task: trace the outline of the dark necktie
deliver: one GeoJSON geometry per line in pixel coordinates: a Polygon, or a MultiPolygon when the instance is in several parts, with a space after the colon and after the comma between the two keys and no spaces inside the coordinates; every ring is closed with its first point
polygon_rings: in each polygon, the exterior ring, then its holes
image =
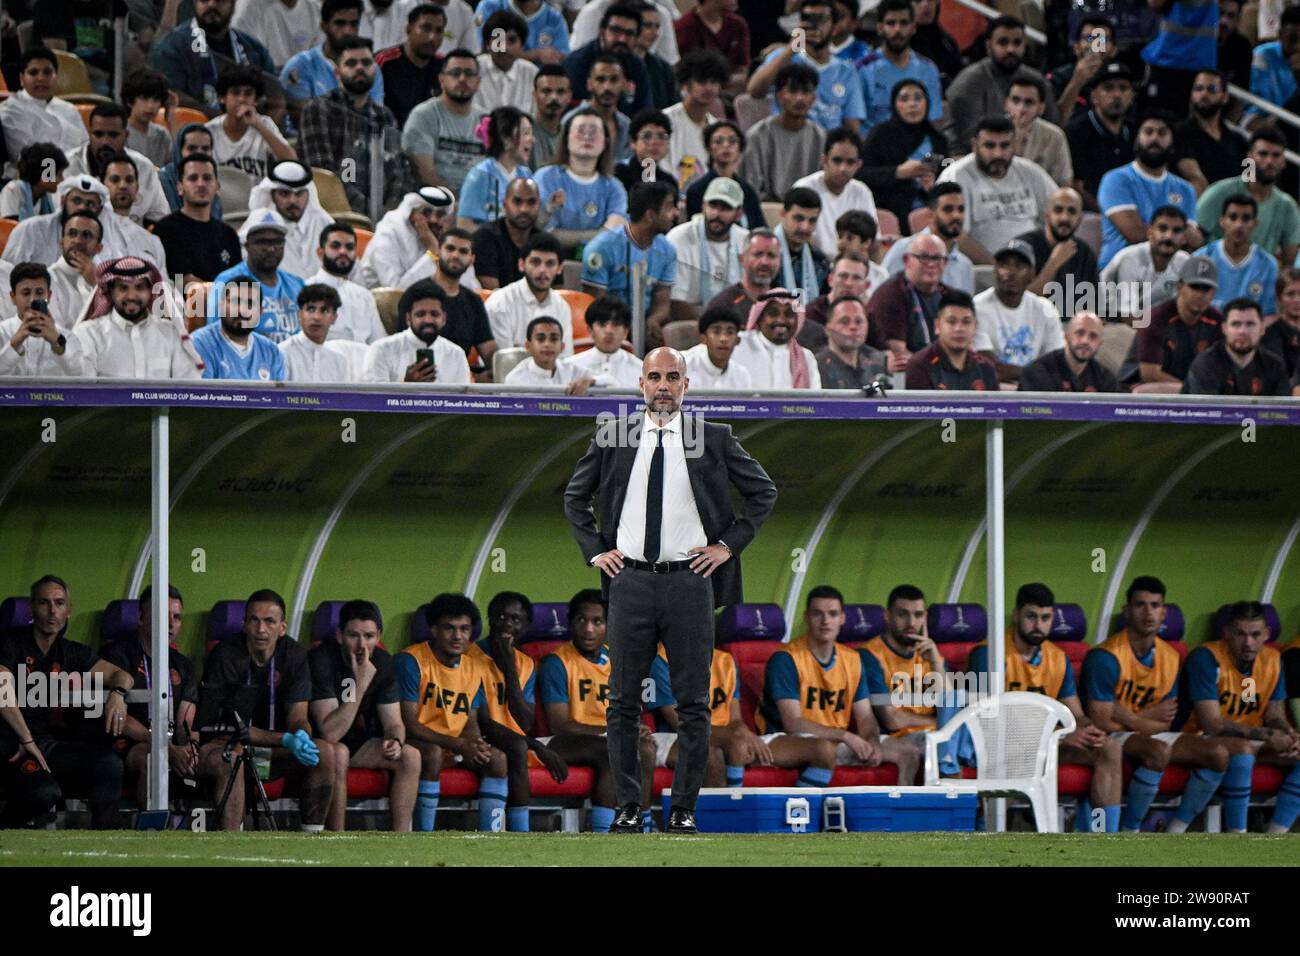
{"type": "Polygon", "coordinates": [[[649,474],[646,508],[645,560],[652,563],[659,561],[663,505],[664,467],[664,450],[662,442],[663,430],[656,430],[656,446],[652,456],[649,474]]]}

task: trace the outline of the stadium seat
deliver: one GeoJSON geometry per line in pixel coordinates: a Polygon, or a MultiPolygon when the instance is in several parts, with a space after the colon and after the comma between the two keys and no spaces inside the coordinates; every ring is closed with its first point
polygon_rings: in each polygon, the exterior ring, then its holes
{"type": "MultiPolygon", "coordinates": [[[[1175,603],[1167,603],[1165,620],[1157,633],[1160,638],[1170,642],[1182,642],[1185,635],[1185,619],[1180,606],[1175,603]]],[[[1111,616],[1108,634],[1112,636],[1125,628],[1125,621],[1122,613],[1116,613],[1111,616]]]]}
{"type": "Polygon", "coordinates": [[[186,289],[185,300],[185,319],[187,330],[192,332],[206,325],[207,301],[212,282],[192,282],[186,289]]]}
{"type": "Polygon", "coordinates": [[[55,86],[55,95],[77,105],[85,104],[112,103],[110,98],[96,93],[86,63],[73,53],[62,50],[55,50],[58,69],[55,86]]]}
{"type": "Polygon", "coordinates": [[[238,636],[242,633],[245,613],[246,600],[224,600],[215,603],[208,613],[206,623],[207,647],[209,651],[223,640],[238,636]]]}
{"type": "MultiPolygon", "coordinates": [[[[1279,615],[1275,606],[1267,602],[1264,606],[1265,619],[1269,630],[1269,642],[1276,642],[1281,634],[1281,624],[1279,615]]],[[[1231,604],[1224,604],[1219,607],[1214,616],[1212,628],[1209,640],[1219,639],[1225,636],[1225,629],[1231,604]]]]}
{"type": "Polygon", "coordinates": [[[975,265],[973,270],[975,283],[975,293],[977,294],[993,286],[994,279],[993,266],[989,265],[975,265]]]}
{"type": "MultiPolygon", "coordinates": [[[[431,628],[427,620],[427,612],[428,604],[426,603],[417,608],[411,615],[409,627],[410,643],[414,644],[427,642],[432,636],[431,628]]],[[[471,639],[477,641],[482,634],[481,622],[476,622],[471,633],[471,639]]]]}
{"type": "Polygon", "coordinates": [[[357,768],[347,770],[346,781],[348,798],[357,800],[380,799],[388,796],[392,776],[386,770],[357,768]]]}
{"type": "Polygon", "coordinates": [[[1090,646],[1088,642],[1086,614],[1081,606],[1076,604],[1057,604],[1053,625],[1048,637],[1064,651],[1072,666],[1077,681],[1082,662],[1090,646]]]}
{"type": "Polygon", "coordinates": [[[527,630],[520,636],[518,643],[522,644],[538,641],[563,641],[569,638],[568,602],[534,602],[532,621],[527,630]]]}
{"type": "Polygon", "coordinates": [[[372,294],[382,323],[387,333],[392,334],[398,331],[397,309],[403,290],[396,287],[379,287],[372,290],[372,294]]]}
{"type": "Polygon", "coordinates": [[[310,628],[310,638],[313,645],[321,641],[333,638],[337,630],[340,611],[346,602],[342,601],[322,601],[317,606],[312,616],[310,628]]]}
{"type": "Polygon", "coordinates": [[[781,214],[783,210],[783,203],[776,201],[763,201],[761,205],[764,216],[766,226],[770,228],[774,228],[779,224],[781,214]]]}
{"type": "Polygon", "coordinates": [[[90,119],[90,115],[96,105],[92,103],[81,102],[75,104],[85,128],[89,133],[90,119]]]}
{"type": "Polygon", "coordinates": [[[374,234],[370,229],[356,228],[356,259],[360,260],[374,234]]]}
{"type": "Polygon", "coordinates": [[[14,596],[4,599],[0,604],[0,639],[16,634],[31,623],[30,600],[28,596],[14,596]]]}
{"type": "Polygon", "coordinates": [[[191,124],[205,124],[210,118],[201,110],[188,107],[176,106],[173,111],[171,125],[167,124],[165,107],[160,109],[153,122],[166,128],[174,135],[185,126],[191,124]]]}
{"type": "Polygon", "coordinates": [[[668,347],[683,351],[690,348],[700,341],[698,321],[688,320],[678,320],[666,323],[663,327],[662,332],[664,343],[668,347]]]}
{"type": "Polygon", "coordinates": [[[218,176],[223,210],[234,212],[246,212],[249,208],[250,195],[255,183],[252,177],[244,171],[223,165],[218,167],[218,176]]]}
{"type": "Polygon", "coordinates": [[[1092,776],[1092,768],[1086,765],[1068,764],[1058,766],[1058,796],[1064,796],[1085,797],[1089,795],[1092,776]]]}
{"type": "Polygon", "coordinates": [[[884,246],[888,247],[899,238],[901,230],[898,218],[892,211],[882,208],[877,208],[877,238],[884,246]]]}
{"type": "Polygon", "coordinates": [[[1095,254],[1099,255],[1102,242],[1102,217],[1100,213],[1094,212],[1083,212],[1075,237],[1087,243],[1095,254]]]}
{"type": "Polygon", "coordinates": [[[481,300],[485,302],[490,296],[494,290],[484,289],[480,288],[479,290],[476,290],[481,300]]]}
{"type": "Polygon", "coordinates": [[[594,300],[592,296],[584,292],[568,289],[559,289],[558,293],[570,307],[572,335],[574,340],[590,337],[590,331],[585,317],[587,309],[594,300]]]}
{"type": "Polygon", "coordinates": [[[562,271],[554,287],[575,290],[581,290],[581,284],[582,262],[567,260],[562,265],[562,271]]]}
{"type": "Polygon", "coordinates": [[[105,607],[102,617],[100,630],[102,643],[107,643],[134,635],[138,632],[140,619],[140,601],[136,599],[121,599],[112,601],[105,607]]]}
{"type": "Polygon", "coordinates": [[[736,97],[734,104],[737,123],[745,134],[758,122],[773,113],[774,99],[772,95],[756,98],[744,93],[736,97]]]}
{"type": "Polygon", "coordinates": [[[783,613],[778,604],[738,604],[729,606],[718,616],[716,624],[716,643],[731,653],[736,662],[741,689],[742,716],[751,728],[755,727],[754,714],[762,693],[764,672],[768,659],[781,648],[786,629],[783,613]]]}
{"type": "Polygon", "coordinates": [[[858,646],[885,632],[884,608],[876,604],[845,604],[845,621],[837,638],[838,642],[858,646]]]}
{"type": "Polygon", "coordinates": [[[922,207],[914,210],[909,214],[908,220],[909,234],[914,234],[928,227],[933,219],[933,211],[927,207],[922,207]]]}
{"type": "Polygon", "coordinates": [[[18,224],[17,220],[6,218],[0,218],[0,252],[3,252],[10,235],[18,224]]]}
{"type": "Polygon", "coordinates": [[[492,378],[495,383],[504,383],[506,378],[514,368],[528,358],[526,350],[519,347],[512,347],[508,348],[500,348],[493,354],[492,367],[492,378]]]}
{"type": "Polygon", "coordinates": [[[320,205],[337,220],[348,223],[356,228],[374,229],[374,225],[368,216],[353,212],[342,182],[332,171],[318,167],[312,167],[312,174],[320,205]]]}
{"type": "Polygon", "coordinates": [[[927,628],[929,636],[936,643],[948,666],[956,670],[965,670],[971,648],[987,637],[988,623],[986,611],[982,605],[970,603],[960,604],[930,604],[927,616],[927,628]]]}

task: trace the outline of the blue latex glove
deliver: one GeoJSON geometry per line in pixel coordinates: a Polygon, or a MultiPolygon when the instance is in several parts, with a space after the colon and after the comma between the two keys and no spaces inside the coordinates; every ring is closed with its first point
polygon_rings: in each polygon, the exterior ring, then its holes
{"type": "Polygon", "coordinates": [[[307,766],[316,766],[319,762],[319,753],[318,749],[308,734],[300,729],[291,734],[286,732],[282,738],[282,746],[289,750],[295,759],[300,763],[307,766]]]}

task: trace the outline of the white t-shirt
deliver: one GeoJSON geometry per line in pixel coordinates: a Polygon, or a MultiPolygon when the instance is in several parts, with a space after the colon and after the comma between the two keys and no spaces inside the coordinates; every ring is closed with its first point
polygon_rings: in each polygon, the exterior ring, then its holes
{"type": "Polygon", "coordinates": [[[256,130],[250,126],[238,140],[231,139],[224,129],[225,114],[221,114],[204,124],[213,136],[213,158],[219,166],[226,166],[241,170],[257,181],[266,177],[268,166],[272,161],[272,154],[268,141],[256,130]]]}
{"type": "Polygon", "coordinates": [[[1043,355],[1065,346],[1061,318],[1049,299],[1028,292],[1024,293],[1020,305],[1014,309],[1007,308],[997,297],[995,289],[990,288],[974,297],[977,325],[977,330],[973,345],[975,351],[993,351],[997,361],[1007,365],[1026,366],[1043,355]]]}
{"type": "MultiPolygon", "coordinates": [[[[1176,295],[1180,268],[1190,254],[1182,250],[1176,250],[1162,272],[1156,273],[1148,241],[1120,249],[1102,271],[1100,277],[1107,293],[1112,314],[1132,316],[1159,305],[1176,295]]],[[[1107,314],[1102,308],[1094,307],[1094,311],[1107,314]]]]}
{"type": "Polygon", "coordinates": [[[860,210],[869,213],[873,219],[879,219],[873,193],[867,185],[855,179],[850,179],[838,197],[831,193],[825,182],[825,172],[820,170],[793,182],[793,187],[810,188],[818,194],[822,201],[822,208],[818,217],[813,242],[814,247],[830,260],[838,251],[836,221],[845,213],[852,210],[860,210]]]}
{"type": "Polygon", "coordinates": [[[711,115],[706,115],[703,125],[699,126],[688,116],[683,103],[677,102],[663,111],[672,126],[667,159],[672,173],[683,191],[696,179],[704,175],[708,168],[708,156],[703,137],[703,129],[720,119],[711,115]],[[688,168],[683,168],[684,162],[688,168]]]}
{"type": "Polygon", "coordinates": [[[709,358],[706,344],[700,343],[683,352],[687,365],[688,381],[692,389],[733,390],[747,390],[753,387],[749,370],[732,359],[725,370],[718,369],[709,358]]]}
{"type": "Polygon", "coordinates": [[[1041,167],[1021,157],[1014,157],[1002,179],[995,181],[979,170],[973,152],[947,167],[938,178],[939,182],[957,182],[962,188],[966,205],[965,230],[992,255],[1015,236],[1044,227],[1044,212],[1048,199],[1058,186],[1041,167]]]}
{"type": "Polygon", "coordinates": [[[703,307],[715,295],[740,278],[739,266],[728,261],[730,257],[738,257],[749,230],[733,225],[728,239],[721,242],[704,241],[705,253],[701,253],[698,229],[694,220],[688,220],[669,231],[665,236],[677,251],[677,274],[672,290],[672,299],[703,307]],[[729,264],[736,278],[728,278],[729,264]],[[708,274],[707,282],[703,274],[706,269],[708,274]]]}
{"type": "MultiPolygon", "coordinates": [[[[258,0],[251,2],[236,3],[231,25],[236,29],[256,38],[266,47],[277,70],[282,69],[289,58],[314,46],[320,39],[321,6],[319,0],[297,0],[291,8],[280,0],[258,0]]],[[[372,36],[365,28],[365,14],[363,14],[361,36],[372,36]]],[[[374,50],[383,49],[376,40],[374,50]]],[[[395,7],[407,0],[396,0],[395,7]]]]}
{"type": "Polygon", "coordinates": [[[463,48],[478,53],[481,49],[481,34],[472,9],[464,0],[449,0],[441,4],[446,11],[447,22],[443,41],[439,48],[439,53],[445,56],[452,49],[463,48]]]}

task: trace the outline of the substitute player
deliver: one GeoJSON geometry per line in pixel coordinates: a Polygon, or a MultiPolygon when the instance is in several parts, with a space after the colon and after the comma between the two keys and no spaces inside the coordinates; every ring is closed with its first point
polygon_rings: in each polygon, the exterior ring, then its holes
{"type": "Polygon", "coordinates": [[[1225,743],[1231,755],[1221,790],[1227,831],[1245,833],[1253,770],[1257,762],[1287,769],[1267,832],[1287,833],[1300,814],[1300,737],[1287,721],[1280,651],[1267,643],[1270,635],[1262,603],[1242,600],[1230,608],[1223,639],[1206,642],[1189,654],[1183,668],[1181,709],[1188,712],[1182,731],[1187,734],[1201,733],[1225,743]]]}
{"type": "MultiPolygon", "coordinates": [[[[891,737],[882,738],[872,708],[865,671],[865,654],[837,645],[837,638],[844,622],[844,602],[839,590],[824,584],[809,591],[805,606],[805,633],[774,654],[765,668],[763,696],[756,719],[763,742],[773,757],[783,752],[789,760],[791,744],[782,737],[818,738],[835,742],[834,764],[876,766],[887,761],[897,765],[899,783],[910,784],[919,766],[920,752],[891,737]]],[[[826,768],[823,753],[813,751],[817,761],[807,760],[798,782],[806,786],[828,786],[833,768],[826,768]]]]}
{"type": "Polygon", "coordinates": [[[496,831],[504,830],[508,764],[505,754],[486,741],[480,722],[489,719],[485,706],[484,675],[475,658],[466,656],[480,612],[471,600],[462,594],[440,593],[429,604],[425,611],[432,633],[430,640],[405,648],[396,655],[400,709],[409,742],[421,752],[421,767],[415,811],[415,830],[423,832],[433,831],[440,794],[439,778],[443,768],[458,765],[478,775],[479,830],[496,831]]]}
{"type": "MultiPolygon", "coordinates": [[[[540,666],[539,692],[552,736],[539,738],[567,763],[590,766],[596,776],[592,794],[591,824],[593,832],[609,832],[615,813],[615,789],[605,735],[611,665],[606,640],[607,605],[599,590],[586,588],[574,595],[569,604],[570,642],[544,658],[540,666]]],[[[640,724],[639,754],[643,780],[641,805],[648,808],[652,797],[655,743],[648,726],[640,724]]],[[[649,827],[650,812],[647,808],[642,815],[643,827],[649,827]]]]}
{"type": "Polygon", "coordinates": [[[1086,712],[1092,722],[1121,743],[1125,758],[1138,764],[1128,786],[1128,802],[1120,822],[1123,831],[1138,832],[1157,791],[1164,770],[1169,763],[1194,767],[1173,820],[1168,823],[1168,832],[1184,832],[1214,796],[1228,767],[1229,753],[1226,744],[1197,734],[1175,732],[1170,729],[1177,712],[1177,684],[1180,662],[1178,651],[1156,635],[1166,616],[1164,583],[1153,576],[1138,576],[1126,589],[1125,628],[1088,652],[1081,673],[1086,712]]]}
{"type": "MultiPolygon", "coordinates": [[[[1021,586],[1017,593],[1005,662],[1005,690],[1044,694],[1057,700],[1068,708],[1076,720],[1076,730],[1062,739],[1059,749],[1061,762],[1086,765],[1093,768],[1088,798],[1079,798],[1076,819],[1076,829],[1110,833],[1119,832],[1123,755],[1121,743],[1093,724],[1086,715],[1079,698],[1073,670],[1064,651],[1048,639],[1055,612],[1054,594],[1045,584],[1032,583],[1021,586]],[[1105,816],[1098,821],[1092,821],[1093,807],[1101,808],[1105,816]]],[[[971,651],[967,669],[976,673],[989,673],[988,642],[980,642],[971,651]]]]}
{"type": "Polygon", "coordinates": [[[535,661],[515,647],[515,643],[532,622],[533,606],[526,596],[517,592],[503,591],[493,597],[488,606],[488,635],[467,650],[467,656],[473,657],[484,672],[487,711],[493,722],[509,731],[500,741],[488,733],[489,741],[507,753],[508,785],[506,808],[506,828],[513,832],[529,832],[528,808],[530,793],[528,769],[532,766],[545,767],[558,783],[567,778],[568,768],[562,759],[544,744],[530,736],[535,719],[535,661]]]}
{"type": "MultiPolygon", "coordinates": [[[[864,668],[872,705],[880,723],[891,739],[910,746],[919,757],[924,751],[924,732],[937,729],[958,709],[948,704],[946,666],[937,646],[927,633],[927,604],[922,590],[905,583],[895,587],[888,596],[885,609],[885,633],[869,641],[862,648],[864,668]]],[[[947,774],[958,772],[950,741],[940,747],[940,768],[947,774]]]]}
{"type": "Polygon", "coordinates": [[[334,638],[323,641],[308,653],[312,690],[309,714],[318,737],[335,749],[335,782],[325,826],[330,830],[345,830],[347,795],[347,769],[386,769],[392,776],[389,792],[392,829],[397,832],[410,832],[421,764],[420,751],[406,743],[406,731],[399,708],[396,669],[391,655],[379,645],[383,632],[382,614],[376,604],[363,600],[353,600],[342,605],[334,638]]]}

